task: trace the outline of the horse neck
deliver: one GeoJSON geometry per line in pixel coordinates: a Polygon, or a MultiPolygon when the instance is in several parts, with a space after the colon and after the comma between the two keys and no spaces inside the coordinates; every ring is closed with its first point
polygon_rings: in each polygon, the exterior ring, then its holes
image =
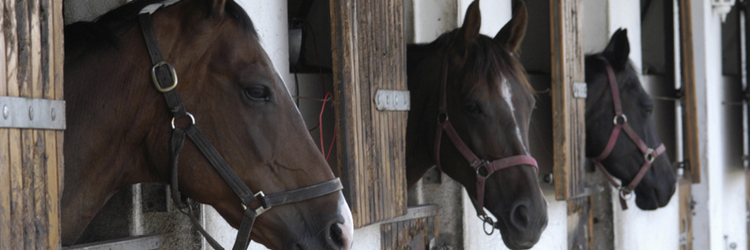
{"type": "Polygon", "coordinates": [[[411,109],[409,113],[408,118],[406,137],[406,149],[407,181],[409,186],[413,185],[429,168],[435,165],[434,154],[434,145],[438,106],[438,96],[440,92],[441,75],[434,72],[442,70],[442,63],[443,53],[435,51],[420,51],[411,46],[407,49],[408,79],[408,86],[411,97],[411,109]]]}
{"type": "MultiPolygon", "coordinates": [[[[96,213],[117,190],[132,184],[144,182],[168,182],[168,141],[171,129],[169,125],[170,117],[163,96],[154,88],[149,75],[151,64],[138,24],[134,22],[130,27],[126,26],[117,46],[91,48],[90,44],[78,43],[85,39],[70,39],[71,44],[66,44],[66,50],[70,50],[72,57],[66,57],[64,76],[67,124],[64,143],[65,171],[64,191],[62,199],[63,245],[73,244],[96,213]]],[[[163,51],[167,59],[169,51],[163,51]]],[[[172,42],[165,39],[165,43],[172,42]]]]}

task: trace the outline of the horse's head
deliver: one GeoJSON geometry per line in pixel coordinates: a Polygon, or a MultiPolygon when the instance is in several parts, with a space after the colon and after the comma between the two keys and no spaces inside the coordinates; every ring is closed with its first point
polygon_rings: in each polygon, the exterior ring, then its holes
{"type": "MultiPolygon", "coordinates": [[[[522,1],[517,1],[513,19],[492,38],[479,34],[481,21],[478,0],[470,5],[463,26],[458,29],[444,35],[427,47],[439,46],[443,51],[408,70],[414,72],[423,72],[421,76],[416,73],[410,73],[409,77],[430,79],[433,97],[428,99],[431,107],[424,108],[419,104],[414,104],[417,109],[426,110],[434,116],[420,120],[428,121],[423,126],[435,127],[435,120],[439,120],[442,128],[436,133],[432,130],[433,135],[438,136],[437,161],[442,170],[465,187],[481,215],[486,207],[498,220],[493,226],[499,229],[507,246],[513,248],[529,248],[536,243],[547,224],[547,203],[539,186],[535,161],[529,156],[527,135],[531,113],[535,104],[535,98],[525,76],[525,72],[513,54],[521,42],[526,29],[526,10],[522,1]],[[446,128],[446,121],[450,122],[459,138],[453,135],[450,128],[446,128]]],[[[423,99],[414,95],[414,103],[423,99]]],[[[420,79],[409,79],[416,84],[420,79]]],[[[410,121],[417,118],[410,114],[410,121]]]]}
{"type": "MultiPolygon", "coordinates": [[[[335,178],[329,166],[312,141],[294,101],[261,45],[251,21],[244,11],[233,1],[185,0],[175,5],[153,13],[153,23],[165,60],[173,64],[179,78],[177,89],[188,112],[194,115],[196,124],[248,188],[254,192],[261,191],[268,195],[318,184],[335,178]]],[[[272,249],[349,249],[353,231],[351,214],[341,191],[326,195],[275,207],[258,216],[252,231],[252,238],[272,249]]],[[[243,217],[243,205],[230,187],[193,143],[187,141],[179,159],[179,189],[190,198],[211,205],[234,227],[239,227],[243,217]]],[[[155,114],[157,122],[148,137],[147,145],[157,145],[150,153],[162,177],[170,177],[165,151],[171,129],[163,98],[153,89],[154,109],[165,110],[155,114]]],[[[141,56],[145,75],[151,67],[144,47],[141,56]]],[[[143,44],[143,36],[136,36],[133,42],[143,44]]],[[[191,121],[185,118],[177,121],[185,125],[191,121]]]]}
{"type": "Polygon", "coordinates": [[[629,43],[626,30],[618,30],[612,37],[610,42],[602,53],[586,56],[586,80],[588,87],[588,93],[586,101],[586,155],[591,158],[599,158],[600,166],[604,167],[608,173],[621,180],[623,186],[627,186],[635,180],[636,205],[643,210],[652,210],[666,205],[675,191],[675,176],[668,157],[665,153],[651,156],[653,161],[648,169],[645,169],[649,150],[658,149],[661,144],[657,135],[652,115],[653,103],[641,85],[637,73],[629,62],[629,43]],[[627,118],[616,117],[615,104],[611,84],[617,85],[622,113],[627,118]],[[610,138],[616,126],[622,131],[614,138],[610,138]],[[607,63],[613,73],[614,83],[609,79],[607,63]],[[645,172],[639,182],[637,180],[639,172],[643,169],[645,172]],[[607,155],[601,155],[608,150],[612,152],[607,155]],[[631,129],[620,126],[626,123],[631,129]],[[641,147],[636,141],[643,141],[641,147]]]}

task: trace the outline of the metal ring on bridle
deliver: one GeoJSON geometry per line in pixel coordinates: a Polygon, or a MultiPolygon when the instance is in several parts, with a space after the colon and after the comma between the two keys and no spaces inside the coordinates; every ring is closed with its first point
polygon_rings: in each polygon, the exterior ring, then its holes
{"type": "Polygon", "coordinates": [[[493,234],[495,229],[494,224],[495,224],[493,220],[489,216],[485,215],[479,215],[480,220],[484,221],[483,222],[483,228],[484,232],[488,235],[492,235],[493,234]],[[486,228],[486,224],[487,226],[489,223],[491,230],[488,231],[486,228]]]}
{"type": "MultiPolygon", "coordinates": [[[[191,113],[187,112],[186,111],[186,115],[189,116],[193,125],[196,123],[195,120],[194,116],[191,113]]],[[[176,117],[173,117],[171,121],[171,125],[174,130],[176,128],[175,123],[175,121],[176,117]]]]}
{"type": "Polygon", "coordinates": [[[443,123],[449,120],[449,117],[447,113],[439,113],[437,118],[439,123],[443,123]]]}
{"type": "Polygon", "coordinates": [[[644,158],[646,162],[651,163],[655,160],[654,151],[654,149],[650,148],[648,148],[646,153],[644,154],[644,158]]]}
{"type": "Polygon", "coordinates": [[[482,162],[476,169],[476,173],[477,175],[485,178],[489,176],[490,174],[489,167],[488,167],[486,162],[482,162]],[[484,173],[482,173],[481,169],[484,169],[484,173]]]}
{"type": "Polygon", "coordinates": [[[619,191],[619,194],[620,198],[625,199],[623,200],[628,200],[632,199],[633,195],[632,191],[627,191],[627,194],[625,188],[621,188],[619,191]]]}
{"type": "Polygon", "coordinates": [[[177,87],[178,81],[178,80],[175,68],[169,63],[165,61],[161,61],[153,66],[151,70],[151,74],[152,80],[156,88],[161,92],[167,92],[172,90],[177,87]],[[158,76],[157,78],[156,72],[157,68],[161,67],[162,66],[167,66],[169,70],[170,75],[173,80],[172,84],[170,86],[166,87],[162,87],[159,83],[158,76]]]}
{"type": "Polygon", "coordinates": [[[616,125],[621,125],[627,123],[627,118],[625,114],[622,114],[618,116],[616,115],[613,120],[613,124],[616,125]],[[619,124],[618,123],[618,118],[620,118],[621,117],[623,121],[623,123],[619,124]]]}

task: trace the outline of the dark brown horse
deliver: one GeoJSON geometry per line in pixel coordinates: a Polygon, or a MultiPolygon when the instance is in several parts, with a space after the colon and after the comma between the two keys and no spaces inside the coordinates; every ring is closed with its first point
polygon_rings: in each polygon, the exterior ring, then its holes
{"type": "MultiPolygon", "coordinates": [[[[213,145],[246,187],[255,192],[262,191],[266,194],[282,192],[334,180],[334,175],[314,144],[289,93],[260,44],[251,20],[234,1],[185,0],[178,2],[167,0],[164,7],[150,15],[155,35],[165,61],[173,65],[179,80],[177,86],[184,109],[194,115],[195,123],[213,145]]],[[[173,117],[163,95],[155,88],[151,75],[152,64],[140,23],[139,14],[144,8],[160,1],[149,0],[133,2],[104,15],[95,22],[77,23],[65,28],[65,93],[68,121],[64,144],[65,178],[62,202],[62,245],[74,244],[91,219],[118,189],[140,182],[170,183],[170,137],[173,131],[170,121],[173,117]]],[[[349,209],[340,190],[316,198],[274,207],[257,217],[250,237],[272,249],[350,249],[353,231],[349,209]]],[[[238,227],[246,212],[240,199],[191,140],[185,140],[178,166],[179,190],[191,199],[211,205],[234,227],[238,227]]],[[[183,117],[177,120],[177,127],[190,127],[190,119],[183,117]]]]}
{"type": "Polygon", "coordinates": [[[626,30],[618,30],[613,35],[606,49],[601,53],[587,56],[585,60],[586,81],[588,89],[586,103],[586,154],[596,162],[599,157],[600,167],[606,175],[610,174],[622,181],[621,197],[629,196],[630,191],[628,186],[634,187],[636,205],[641,209],[650,210],[667,205],[675,190],[675,174],[666,153],[660,153],[661,143],[656,132],[654,121],[651,113],[654,106],[650,98],[641,85],[637,74],[628,59],[630,48],[626,30]],[[620,100],[623,119],[616,115],[612,86],[617,86],[618,99],[620,100]],[[616,122],[622,131],[611,139],[616,122]],[[629,129],[623,127],[624,123],[628,124],[629,129]],[[608,151],[612,153],[603,154],[608,151]]]}
{"type": "Polygon", "coordinates": [[[471,3],[462,27],[439,37],[436,41],[426,45],[408,45],[408,84],[411,95],[412,104],[408,119],[406,148],[408,185],[412,186],[429,168],[437,164],[447,174],[465,187],[480,215],[486,207],[498,220],[493,226],[499,229],[506,245],[514,249],[531,247],[536,243],[547,224],[547,203],[539,186],[535,161],[528,154],[528,127],[535,100],[532,89],[526,79],[524,70],[513,54],[523,38],[526,26],[526,9],[522,1],[516,1],[512,20],[493,38],[478,34],[481,21],[478,2],[471,3]],[[447,120],[451,123],[458,136],[451,136],[450,128],[444,130],[447,120]],[[438,119],[441,123],[440,132],[436,131],[438,119]],[[477,161],[468,160],[473,153],[477,161]],[[500,169],[492,174],[493,165],[500,169]],[[435,142],[438,137],[442,138],[442,143],[435,142]]]}

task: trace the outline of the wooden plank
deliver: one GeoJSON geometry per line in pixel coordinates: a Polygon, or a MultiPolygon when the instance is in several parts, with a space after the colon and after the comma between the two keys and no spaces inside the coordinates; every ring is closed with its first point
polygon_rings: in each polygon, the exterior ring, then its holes
{"type": "MultiPolygon", "coordinates": [[[[35,149],[34,144],[35,138],[33,130],[27,129],[21,129],[21,143],[23,187],[23,215],[24,229],[23,233],[24,249],[35,250],[36,248],[35,240],[36,230],[35,220],[36,216],[34,208],[35,207],[34,194],[34,153],[35,149]]],[[[31,41],[34,39],[32,31],[32,26],[30,14],[30,1],[19,1],[16,8],[18,39],[19,39],[18,62],[19,94],[22,97],[33,97],[34,71],[33,65],[34,53],[31,41]]]]}
{"type": "Polygon", "coordinates": [[[428,249],[430,240],[438,236],[438,223],[437,210],[433,213],[427,215],[423,214],[414,214],[417,216],[423,216],[425,217],[418,217],[412,216],[414,211],[410,207],[408,215],[403,218],[398,218],[381,224],[381,249],[385,250],[416,249],[428,249]]]}
{"type": "Polygon", "coordinates": [[[406,90],[405,67],[405,46],[403,34],[403,7],[401,1],[368,1],[362,0],[352,1],[336,0],[330,3],[331,10],[335,101],[338,132],[337,136],[339,169],[336,174],[342,177],[345,187],[345,194],[351,207],[356,228],[399,216],[406,212],[405,169],[405,161],[403,155],[407,112],[378,112],[373,104],[372,99],[377,89],[387,89],[406,90]]]}
{"type": "MultiPolygon", "coordinates": [[[[49,130],[44,131],[44,159],[43,164],[45,176],[44,182],[45,182],[44,198],[46,205],[46,211],[44,211],[47,220],[46,235],[47,233],[45,249],[59,249],[61,246],[59,204],[60,197],[58,197],[58,159],[57,131],[49,130]]],[[[54,80],[55,74],[55,45],[54,38],[55,26],[53,0],[41,0],[40,4],[41,14],[41,19],[46,21],[41,23],[42,43],[42,72],[43,98],[48,99],[56,99],[55,92],[55,84],[54,80]]],[[[58,113],[62,116],[65,110],[57,110],[58,113]]]]}
{"type": "MultiPolygon", "coordinates": [[[[14,236],[11,245],[11,249],[24,249],[24,236],[23,190],[23,174],[21,146],[21,129],[10,129],[8,138],[10,154],[11,178],[11,231],[14,236]]],[[[11,17],[5,21],[9,24],[3,26],[3,31],[5,35],[6,46],[5,46],[7,65],[7,74],[8,96],[19,96],[19,77],[18,69],[20,68],[18,60],[19,40],[17,27],[18,19],[16,12],[16,0],[5,0],[5,17],[11,17]]]]}
{"type": "Polygon", "coordinates": [[[551,63],[553,123],[553,131],[554,145],[553,150],[555,164],[554,169],[556,199],[565,200],[584,192],[584,165],[586,161],[585,154],[585,99],[574,98],[572,94],[572,83],[585,81],[584,67],[583,38],[582,33],[577,30],[583,23],[582,14],[583,8],[581,0],[550,0],[551,63]]]}
{"type": "Polygon", "coordinates": [[[697,96],[695,82],[695,78],[693,48],[693,40],[691,14],[691,0],[678,0],[680,24],[680,56],[681,60],[680,65],[680,69],[682,81],[682,88],[684,92],[683,115],[683,137],[684,139],[683,154],[687,159],[687,164],[685,176],[694,183],[701,183],[700,167],[701,163],[697,108],[697,96]]]}
{"type": "MultiPolygon", "coordinates": [[[[63,147],[61,143],[64,131],[46,131],[45,137],[46,143],[46,152],[48,157],[46,170],[47,176],[47,193],[48,209],[47,213],[49,222],[48,226],[49,240],[48,249],[61,249],[61,226],[60,219],[61,179],[60,174],[63,167],[62,162],[63,155],[62,154],[63,147]]],[[[48,39],[47,52],[49,56],[47,60],[48,66],[48,77],[45,82],[48,86],[49,91],[45,92],[45,98],[50,99],[62,100],[62,78],[60,78],[58,85],[57,76],[62,76],[63,62],[63,56],[62,37],[63,33],[62,8],[62,0],[44,0],[45,4],[44,9],[48,11],[44,16],[48,23],[48,29],[45,33],[48,39]]],[[[65,115],[65,110],[59,110],[57,114],[60,117],[65,115]]]]}
{"type": "MultiPolygon", "coordinates": [[[[63,0],[53,0],[53,15],[54,29],[53,44],[54,52],[54,70],[55,100],[63,100],[64,98],[63,80],[64,54],[63,38],[64,34],[63,29],[64,24],[63,17],[63,0]]],[[[64,162],[63,151],[64,131],[55,131],[56,136],[57,168],[57,195],[57,201],[61,199],[63,190],[64,162]]],[[[57,235],[60,235],[60,226],[57,230],[57,235]]],[[[58,217],[60,216],[58,211],[58,217]]]]}
{"type": "MultiPolygon", "coordinates": [[[[13,236],[10,245],[10,249],[24,249],[23,236],[23,213],[22,206],[23,200],[22,191],[23,189],[21,160],[20,129],[8,129],[8,151],[10,166],[10,213],[10,231],[13,236]]],[[[3,33],[5,44],[6,73],[5,78],[6,88],[8,96],[19,96],[18,70],[18,44],[16,12],[16,0],[4,0],[4,17],[11,17],[4,20],[3,33]]]]}
{"type": "MultiPolygon", "coordinates": [[[[11,249],[12,238],[11,225],[11,181],[9,139],[9,129],[0,129],[0,249],[11,249]]],[[[0,81],[0,96],[7,96],[6,61],[2,60],[0,63],[0,76],[2,77],[2,81],[0,81]]],[[[6,47],[5,38],[5,34],[0,37],[0,45],[3,49],[6,47]]],[[[1,10],[5,8],[5,2],[0,1],[1,10]]],[[[2,107],[0,107],[0,112],[2,112],[2,107]]]]}
{"type": "Polygon", "coordinates": [[[680,178],[678,182],[679,202],[679,220],[680,246],[680,250],[692,250],[692,243],[693,239],[692,228],[692,219],[693,215],[692,210],[692,195],[691,191],[692,183],[691,181],[686,179],[680,178]]]}
{"type": "Polygon", "coordinates": [[[593,220],[591,207],[593,203],[593,197],[589,196],[588,197],[580,198],[567,201],[568,248],[566,249],[594,249],[593,240],[593,232],[591,232],[593,220]]]}
{"type": "MultiPolygon", "coordinates": [[[[32,218],[34,230],[33,239],[34,249],[46,249],[49,244],[48,239],[48,227],[46,190],[46,167],[44,162],[45,146],[44,130],[30,130],[33,136],[32,141],[32,174],[33,182],[32,186],[33,198],[32,196],[34,218],[32,218]]],[[[46,74],[42,72],[43,49],[42,45],[45,36],[42,34],[41,11],[41,0],[28,1],[30,39],[31,87],[31,94],[33,98],[42,98],[44,94],[44,85],[43,80],[46,74]]],[[[39,112],[34,112],[34,116],[38,117],[46,115],[39,112]]]]}

